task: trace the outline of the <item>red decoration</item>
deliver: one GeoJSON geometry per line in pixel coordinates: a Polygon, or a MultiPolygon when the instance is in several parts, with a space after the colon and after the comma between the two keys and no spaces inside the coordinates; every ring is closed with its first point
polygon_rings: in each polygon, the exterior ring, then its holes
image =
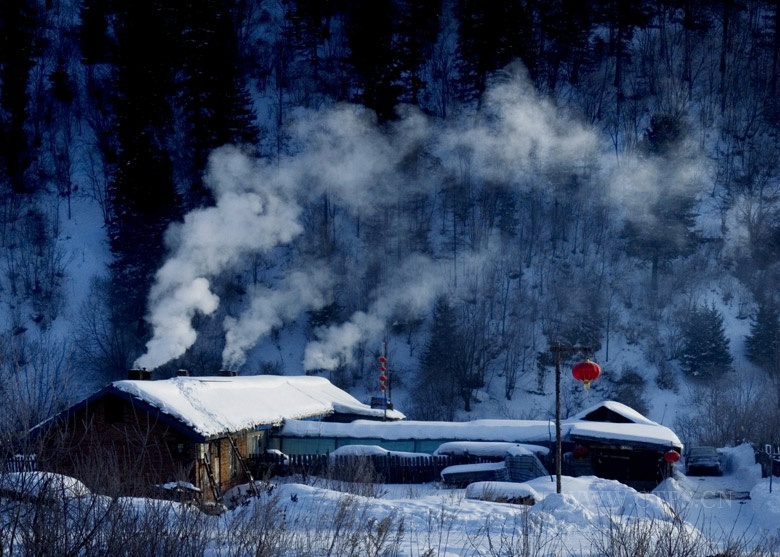
{"type": "Polygon", "coordinates": [[[679,461],[681,457],[680,453],[675,450],[670,450],[665,453],[663,457],[666,462],[671,463],[675,463],[679,461]]]}
{"type": "Polygon", "coordinates": [[[377,358],[380,364],[379,370],[380,372],[379,380],[380,382],[379,390],[385,392],[387,388],[385,384],[387,380],[386,371],[386,367],[387,359],[384,355],[377,358]]]}
{"type": "Polygon", "coordinates": [[[572,375],[577,380],[583,382],[585,389],[589,388],[591,382],[599,377],[601,372],[601,367],[596,363],[586,358],[585,360],[574,365],[572,369],[572,375]]]}
{"type": "Polygon", "coordinates": [[[589,450],[586,446],[580,445],[576,445],[573,450],[573,454],[575,458],[585,458],[589,454],[589,450]]]}

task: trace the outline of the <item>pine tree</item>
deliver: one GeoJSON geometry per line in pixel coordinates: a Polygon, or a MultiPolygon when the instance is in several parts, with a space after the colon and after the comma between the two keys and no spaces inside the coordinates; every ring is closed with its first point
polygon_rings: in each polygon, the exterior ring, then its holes
{"type": "Polygon", "coordinates": [[[547,88],[550,92],[555,90],[559,77],[565,77],[570,84],[578,84],[581,71],[588,63],[591,55],[589,42],[592,25],[592,10],[588,4],[579,0],[548,0],[540,3],[539,24],[543,36],[542,51],[540,59],[540,74],[546,74],[547,88]]]}
{"type": "Polygon", "coordinates": [[[398,16],[398,56],[401,84],[403,88],[402,100],[415,105],[419,104],[426,85],[423,69],[425,62],[430,58],[439,28],[439,20],[442,8],[442,0],[400,0],[400,8],[398,16]]]}
{"type": "Polygon", "coordinates": [[[458,47],[460,60],[459,67],[459,80],[460,96],[467,100],[480,99],[487,88],[491,74],[502,69],[514,60],[520,58],[526,67],[532,80],[536,77],[539,46],[533,23],[534,15],[525,4],[508,0],[497,0],[489,2],[481,2],[473,0],[458,0],[457,6],[459,21],[458,47]]]}
{"type": "Polygon", "coordinates": [[[597,0],[594,4],[594,11],[597,22],[605,24],[609,31],[608,35],[609,39],[608,46],[610,56],[614,58],[614,75],[613,84],[620,100],[623,94],[623,84],[626,67],[631,61],[630,55],[632,50],[631,45],[636,30],[647,27],[652,20],[653,4],[637,0],[597,0]]]}
{"type": "Polygon", "coordinates": [[[626,250],[629,255],[651,261],[651,277],[650,286],[653,293],[657,292],[660,270],[665,263],[679,257],[685,257],[694,252],[701,238],[695,229],[694,206],[696,198],[694,184],[683,181],[678,171],[682,162],[678,152],[683,150],[684,126],[678,117],[660,113],[653,116],[645,138],[639,147],[641,152],[652,162],[663,168],[656,185],[657,189],[647,206],[647,215],[642,218],[628,220],[623,228],[622,235],[626,242],[626,250]]]}
{"type": "Polygon", "coordinates": [[[177,80],[181,87],[178,100],[184,114],[183,131],[184,141],[178,173],[189,191],[188,206],[193,207],[209,204],[209,194],[201,181],[212,150],[227,144],[255,145],[258,141],[260,133],[255,120],[249,92],[241,74],[236,26],[229,4],[212,0],[199,0],[182,9],[177,19],[182,23],[182,35],[173,63],[182,70],[177,80]]]}
{"type": "Polygon", "coordinates": [[[401,72],[397,54],[396,29],[395,22],[397,15],[395,3],[389,0],[358,0],[349,13],[346,31],[350,48],[350,60],[354,68],[361,101],[365,106],[375,111],[379,121],[384,122],[395,118],[395,108],[402,92],[400,84],[401,72]]]}
{"type": "Polygon", "coordinates": [[[767,304],[763,303],[758,306],[757,314],[751,318],[750,334],[745,339],[747,357],[750,361],[768,371],[777,372],[780,354],[778,350],[780,346],[780,312],[767,304]]]}
{"type": "Polygon", "coordinates": [[[453,419],[457,399],[467,394],[466,405],[470,399],[471,393],[466,380],[468,376],[467,361],[463,337],[459,329],[455,310],[445,295],[437,299],[434,306],[430,336],[421,355],[420,366],[416,391],[418,397],[417,404],[419,417],[426,419],[453,419]]]}
{"type": "Polygon", "coordinates": [[[146,310],[146,298],[156,270],[162,262],[164,250],[163,235],[168,225],[181,217],[179,198],[172,179],[173,166],[166,148],[171,132],[171,100],[174,90],[171,56],[176,33],[172,15],[164,3],[153,0],[126,3],[119,12],[115,110],[116,114],[114,133],[118,147],[118,161],[109,190],[111,213],[109,234],[114,261],[111,266],[114,301],[121,310],[115,313],[126,322],[117,325],[132,327],[142,337],[145,333],[142,321],[146,310]]]}
{"type": "Polygon", "coordinates": [[[718,378],[732,369],[732,358],[729,348],[729,342],[725,333],[723,315],[714,307],[703,306],[694,309],[685,324],[683,332],[684,345],[680,359],[682,370],[690,376],[700,378],[718,378]]]}
{"type": "Polygon", "coordinates": [[[30,179],[29,171],[35,157],[33,143],[26,130],[30,114],[30,93],[29,84],[31,72],[35,64],[35,58],[38,53],[35,39],[36,27],[39,23],[35,2],[28,0],[10,0],[0,3],[0,175],[7,178],[14,193],[35,193],[35,182],[30,179]]]}
{"type": "Polygon", "coordinates": [[[81,22],[79,29],[79,37],[83,63],[88,65],[101,63],[109,61],[111,53],[111,45],[108,35],[109,6],[102,0],[85,0],[82,5],[80,14],[81,22]]]}

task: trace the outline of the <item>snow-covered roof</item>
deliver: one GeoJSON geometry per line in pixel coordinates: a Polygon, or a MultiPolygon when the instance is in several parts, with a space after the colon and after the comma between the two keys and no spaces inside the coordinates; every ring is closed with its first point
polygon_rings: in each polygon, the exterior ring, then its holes
{"type": "Polygon", "coordinates": [[[362,456],[366,457],[373,456],[382,456],[380,457],[392,456],[402,458],[410,458],[431,457],[431,455],[424,453],[418,453],[402,451],[392,451],[376,445],[359,445],[351,444],[337,448],[329,454],[330,458],[334,459],[341,456],[362,456]]]}
{"type": "Polygon", "coordinates": [[[442,443],[434,453],[435,455],[445,455],[450,454],[457,455],[498,456],[545,455],[549,454],[549,448],[544,446],[530,444],[495,441],[484,442],[478,441],[453,441],[442,443]]]}
{"type": "Polygon", "coordinates": [[[282,436],[301,437],[348,437],[358,439],[406,440],[410,439],[443,440],[475,440],[517,442],[547,441],[554,432],[554,425],[547,421],[517,420],[476,420],[468,422],[403,421],[393,422],[378,422],[359,420],[349,423],[333,423],[286,420],[281,431],[282,436]]]}
{"type": "Polygon", "coordinates": [[[584,422],[572,423],[568,433],[569,437],[576,439],[622,441],[647,445],[681,449],[682,443],[675,433],[667,427],[659,425],[624,423],[584,422]]]}
{"type": "MultiPolygon", "coordinates": [[[[374,422],[360,419],[350,423],[334,423],[287,420],[281,430],[281,436],[298,437],[347,437],[355,439],[407,440],[414,439],[464,441],[493,441],[515,443],[527,443],[550,442],[555,437],[554,422],[550,420],[478,420],[467,422],[436,422],[420,421],[374,422]]],[[[561,422],[562,435],[567,438],[576,437],[582,439],[625,441],[653,446],[682,448],[682,443],[672,430],[649,419],[627,406],[613,401],[604,401],[561,422]],[[605,413],[596,411],[603,408],[626,420],[608,421],[594,421],[593,414],[604,417],[605,413]]]]}
{"type": "Polygon", "coordinates": [[[182,423],[205,437],[211,437],[227,432],[235,432],[270,425],[278,426],[288,419],[304,419],[337,413],[379,418],[386,416],[391,419],[402,419],[405,415],[394,410],[373,409],[337,387],[325,378],[316,376],[283,376],[259,375],[255,376],[187,376],[155,381],[135,380],[116,381],[112,384],[113,388],[145,402],[182,423]]]}
{"type": "Polygon", "coordinates": [[[23,472],[0,473],[0,492],[23,498],[40,498],[61,500],[69,498],[83,497],[90,494],[90,490],[78,479],[56,473],[39,471],[27,471],[23,472]]]}
{"type": "Polygon", "coordinates": [[[162,380],[125,380],[117,381],[86,399],[76,404],[58,416],[46,420],[34,427],[32,431],[40,431],[54,420],[62,419],[108,394],[112,394],[138,401],[174,425],[202,439],[217,437],[227,433],[280,425],[288,419],[301,420],[338,414],[354,415],[377,419],[399,420],[406,418],[402,412],[395,410],[373,409],[334,385],[324,378],[315,376],[185,376],[162,380]]]}
{"type": "Polygon", "coordinates": [[[590,407],[578,413],[566,420],[567,422],[590,421],[594,419],[591,415],[602,409],[606,409],[631,422],[639,424],[654,425],[660,425],[641,414],[632,408],[624,404],[615,401],[607,400],[590,407]]]}
{"type": "Polygon", "coordinates": [[[566,420],[568,427],[568,436],[572,438],[594,440],[624,441],[649,445],[681,449],[683,445],[677,435],[669,428],[647,418],[635,410],[621,403],[614,401],[605,401],[586,409],[566,420]],[[604,409],[610,412],[626,420],[625,422],[612,420],[601,421],[595,416],[605,416],[604,409]]]}

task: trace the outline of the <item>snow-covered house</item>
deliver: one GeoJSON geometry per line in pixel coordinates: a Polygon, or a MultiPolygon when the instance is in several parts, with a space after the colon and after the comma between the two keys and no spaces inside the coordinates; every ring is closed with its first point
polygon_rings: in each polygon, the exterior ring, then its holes
{"type": "Polygon", "coordinates": [[[323,378],[314,376],[180,376],[165,380],[124,380],[115,382],[33,429],[40,440],[39,466],[104,485],[112,477],[118,492],[147,494],[151,487],[164,485],[189,486],[206,501],[219,499],[226,489],[248,480],[247,455],[266,450],[268,435],[289,419],[346,422],[356,419],[401,419],[405,416],[397,410],[373,409],[323,378]]]}
{"type": "Polygon", "coordinates": [[[624,404],[612,401],[606,401],[579,413],[567,420],[566,435],[569,449],[564,459],[564,469],[572,476],[594,475],[604,478],[615,479],[638,489],[652,489],[663,479],[671,473],[672,464],[664,460],[664,456],[670,449],[681,455],[683,448],[681,441],[672,430],[649,419],[624,404]]]}

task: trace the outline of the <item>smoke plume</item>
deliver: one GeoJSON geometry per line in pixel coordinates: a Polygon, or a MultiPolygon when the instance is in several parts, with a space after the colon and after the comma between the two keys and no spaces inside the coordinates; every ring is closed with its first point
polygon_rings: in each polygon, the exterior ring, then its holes
{"type": "MultiPolygon", "coordinates": [[[[290,125],[289,153],[273,164],[254,159],[234,147],[223,147],[212,154],[206,184],[214,192],[215,206],[190,212],[181,224],[171,227],[166,239],[171,256],[159,270],[149,297],[148,320],[154,331],[145,354],[136,361],[137,366],[155,368],[185,353],[197,338],[191,321],[196,314],[213,315],[221,302],[211,289],[212,280],[240,267],[249,255],[266,253],[299,237],[304,232],[303,211],[309,204],[324,195],[353,217],[369,220],[418,192],[437,200],[445,185],[457,179],[465,183],[499,180],[517,188],[550,187],[540,176],[584,172],[601,173],[603,196],[638,214],[657,190],[652,183],[664,177],[641,161],[604,165],[603,142],[598,132],[567,116],[536,92],[519,67],[508,68],[505,78],[489,90],[478,113],[440,123],[409,107],[401,107],[399,121],[379,127],[370,111],[346,104],[318,112],[306,112],[290,125]],[[629,180],[643,185],[635,190],[626,186],[629,180]]],[[[305,369],[330,368],[349,362],[356,344],[379,338],[397,307],[402,306],[427,314],[435,297],[453,286],[452,264],[411,254],[374,289],[369,306],[354,312],[349,321],[316,331],[317,337],[304,351],[305,369]]],[[[231,368],[244,364],[247,352],[260,338],[309,309],[320,309],[332,301],[333,280],[326,268],[296,269],[294,264],[278,284],[255,288],[244,314],[224,320],[226,344],[222,358],[231,368]]],[[[688,171],[680,167],[674,179],[688,179],[688,171]]]]}
{"type": "Polygon", "coordinates": [[[250,254],[266,252],[276,246],[288,243],[303,230],[298,220],[301,210],[297,203],[273,183],[262,181],[263,168],[233,147],[218,150],[212,157],[206,182],[215,196],[215,206],[194,211],[185,216],[183,223],[172,226],[166,234],[166,243],[172,254],[156,274],[155,281],[149,296],[149,313],[147,318],[154,331],[145,353],[134,365],[152,369],[184,354],[195,342],[197,335],[191,323],[196,313],[210,315],[219,307],[219,299],[210,289],[210,280],[233,267],[250,254]]]}
{"type": "Polygon", "coordinates": [[[447,275],[442,263],[433,261],[419,255],[412,255],[378,287],[377,300],[365,311],[355,312],[347,322],[316,331],[318,339],[309,343],[305,349],[303,366],[305,370],[314,370],[321,369],[332,370],[342,365],[351,363],[352,354],[359,343],[378,340],[384,332],[390,319],[400,310],[407,315],[419,315],[430,307],[436,296],[445,290],[448,284],[447,275]]]}

